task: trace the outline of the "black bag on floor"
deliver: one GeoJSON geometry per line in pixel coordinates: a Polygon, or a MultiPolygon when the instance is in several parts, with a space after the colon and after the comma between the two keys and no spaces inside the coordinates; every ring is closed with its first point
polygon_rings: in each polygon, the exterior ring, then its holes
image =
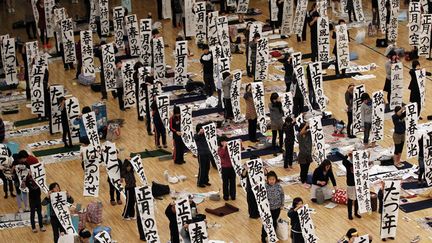
{"type": "Polygon", "coordinates": [[[388,46],[388,44],[386,40],[387,39],[377,39],[376,42],[376,47],[380,47],[384,48],[388,46]]]}
{"type": "Polygon", "coordinates": [[[101,83],[95,83],[91,84],[91,89],[95,92],[101,92],[101,83]]]}
{"type": "Polygon", "coordinates": [[[170,193],[170,189],[168,185],[159,184],[159,183],[153,181],[152,184],[152,193],[155,198],[158,197],[160,197],[166,195],[170,193]]]}

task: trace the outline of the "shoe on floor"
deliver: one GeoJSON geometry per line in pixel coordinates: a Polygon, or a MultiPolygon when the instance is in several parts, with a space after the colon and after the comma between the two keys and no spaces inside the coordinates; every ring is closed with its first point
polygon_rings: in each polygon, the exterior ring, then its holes
{"type": "Polygon", "coordinates": [[[110,201],[110,204],[113,206],[117,205],[116,204],[116,202],[114,201],[110,201]]]}
{"type": "Polygon", "coordinates": [[[120,205],[122,205],[122,201],[121,200],[117,200],[117,204],[120,205]]]}
{"type": "Polygon", "coordinates": [[[33,229],[32,230],[33,233],[37,233],[39,231],[35,228],[33,229]]]}
{"type": "Polygon", "coordinates": [[[42,232],[45,232],[46,230],[46,228],[44,226],[40,228],[41,233],[42,232]]]}
{"type": "Polygon", "coordinates": [[[416,243],[420,241],[420,236],[418,235],[409,242],[414,243],[416,243]]]}
{"type": "Polygon", "coordinates": [[[205,188],[205,185],[201,184],[196,185],[201,188],[205,188]]]}
{"type": "Polygon", "coordinates": [[[362,216],[358,214],[356,214],[354,215],[358,218],[362,218],[362,216]]]}
{"type": "Polygon", "coordinates": [[[206,186],[211,186],[211,183],[205,183],[206,186]]]}

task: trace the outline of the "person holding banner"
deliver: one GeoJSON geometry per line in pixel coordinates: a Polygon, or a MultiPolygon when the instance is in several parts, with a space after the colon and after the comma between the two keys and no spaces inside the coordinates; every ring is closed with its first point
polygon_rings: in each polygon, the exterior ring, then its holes
{"type": "Polygon", "coordinates": [[[224,116],[225,120],[233,120],[234,118],[233,110],[232,106],[231,97],[231,89],[233,77],[233,75],[228,72],[224,72],[223,75],[222,88],[223,92],[224,112],[224,116]]]}
{"type": "Polygon", "coordinates": [[[313,160],[312,159],[312,138],[311,133],[309,128],[309,124],[305,123],[302,123],[299,128],[300,131],[297,136],[298,143],[299,149],[298,158],[298,162],[300,166],[300,180],[304,187],[306,188],[310,188],[310,186],[307,182],[307,178],[309,167],[313,160]]]}
{"type": "Polygon", "coordinates": [[[142,83],[143,87],[140,87],[139,84],[139,73],[138,69],[145,66],[143,64],[141,61],[137,61],[134,65],[133,70],[134,68],[133,78],[135,86],[135,90],[136,106],[138,119],[139,121],[143,121],[144,119],[144,117],[140,115],[140,104],[139,106],[140,100],[140,94],[139,96],[140,89],[143,90],[145,90],[144,86],[146,86],[144,82],[143,85],[142,83]]]}
{"type": "Polygon", "coordinates": [[[121,111],[125,111],[124,102],[124,91],[122,73],[121,69],[122,67],[122,62],[120,59],[116,59],[115,62],[116,67],[115,71],[116,83],[116,94],[118,99],[119,105],[119,107],[121,111]]]}
{"type": "MultiPolygon", "coordinates": [[[[246,186],[245,191],[246,189],[246,194],[248,209],[249,218],[256,219],[260,218],[259,210],[258,207],[256,199],[252,190],[252,188],[248,173],[248,168],[246,163],[245,162],[242,169],[241,178],[246,180],[246,186]]],[[[251,159],[255,159],[258,157],[254,156],[251,156],[251,159]]]]}
{"type": "MultiPolygon", "coordinates": [[[[179,231],[177,221],[176,210],[176,206],[175,201],[174,201],[169,204],[168,205],[165,210],[165,214],[169,221],[170,237],[170,239],[171,243],[180,243],[179,235],[179,231]]],[[[192,208],[198,209],[194,201],[190,199],[189,201],[191,209],[192,208]]]]}
{"type": "Polygon", "coordinates": [[[347,116],[348,120],[347,127],[347,132],[348,138],[356,138],[352,131],[353,115],[352,111],[353,107],[353,91],[355,86],[352,82],[348,87],[345,93],[345,102],[347,106],[346,111],[347,109],[347,116]]]}
{"type": "Polygon", "coordinates": [[[251,42],[248,43],[247,49],[250,49],[251,52],[250,57],[251,61],[250,61],[252,65],[251,70],[251,74],[254,78],[254,82],[256,80],[255,75],[256,65],[257,49],[258,43],[261,37],[259,33],[255,33],[251,42]]]}
{"type": "Polygon", "coordinates": [[[8,197],[8,192],[10,192],[11,197],[17,197],[14,193],[14,186],[12,178],[12,168],[11,157],[10,159],[11,153],[9,149],[8,150],[8,157],[5,162],[1,163],[0,166],[0,178],[3,182],[3,189],[5,194],[4,198],[7,199],[8,197]]]}
{"type": "Polygon", "coordinates": [[[355,22],[357,21],[355,13],[354,4],[353,0],[347,0],[346,3],[346,10],[348,11],[349,23],[352,23],[352,19],[351,15],[353,15],[354,21],[355,22]]]}
{"type": "Polygon", "coordinates": [[[347,189],[348,203],[347,207],[348,211],[348,218],[349,220],[353,220],[352,211],[353,203],[354,205],[354,213],[357,218],[361,218],[361,214],[360,216],[358,212],[359,207],[357,199],[355,184],[354,170],[353,167],[352,158],[352,154],[351,152],[346,156],[345,156],[342,162],[344,166],[346,169],[346,179],[347,189]],[[350,160],[347,159],[349,158],[350,160]]]}
{"type": "MultiPolygon", "coordinates": [[[[43,199],[41,203],[42,205],[47,206],[50,210],[50,222],[52,227],[54,243],[57,243],[59,238],[60,234],[62,235],[66,234],[66,231],[60,222],[52,207],[51,202],[51,198],[50,198],[52,193],[59,192],[61,191],[59,184],[56,182],[49,184],[49,189],[48,196],[43,199]]],[[[67,198],[67,202],[70,204],[74,203],[74,199],[66,191],[67,198]]]]}
{"type": "Polygon", "coordinates": [[[135,218],[135,208],[136,198],[135,193],[136,181],[134,171],[132,167],[132,165],[130,161],[126,159],[123,164],[123,168],[121,171],[121,180],[125,182],[126,201],[122,216],[124,220],[130,220],[134,218],[135,218]]]}
{"type": "Polygon", "coordinates": [[[198,157],[199,169],[197,181],[197,186],[203,188],[206,186],[212,186],[209,182],[209,176],[210,164],[212,156],[204,133],[203,124],[198,124],[196,127],[196,134],[194,135],[194,139],[196,143],[198,153],[198,157]]]}
{"type": "Polygon", "coordinates": [[[78,118],[74,120],[73,124],[75,125],[79,125],[79,142],[85,145],[91,144],[90,143],[89,138],[88,138],[86,130],[82,119],[82,115],[85,114],[89,113],[91,112],[91,108],[87,106],[86,106],[82,108],[82,113],[78,118]]]}
{"type": "Polygon", "coordinates": [[[173,147],[174,145],[173,154],[173,159],[175,164],[183,164],[185,163],[184,159],[184,155],[185,145],[181,136],[182,136],[181,127],[181,116],[180,107],[178,106],[174,106],[173,113],[169,121],[169,126],[173,136],[173,147]]]}
{"type": "Polygon", "coordinates": [[[62,139],[65,148],[71,148],[73,147],[71,134],[70,132],[69,125],[69,121],[67,113],[66,104],[65,106],[66,101],[65,97],[60,97],[58,102],[60,107],[61,115],[62,135],[62,139]]]}
{"type": "Polygon", "coordinates": [[[35,214],[36,212],[38,216],[38,220],[40,231],[45,232],[46,230],[44,226],[43,227],[41,200],[41,192],[40,188],[34,180],[31,173],[29,173],[26,178],[24,182],[26,186],[29,190],[29,195],[28,200],[29,198],[30,213],[30,217],[32,232],[36,233],[37,231],[35,221],[35,214]]]}
{"type": "Polygon", "coordinates": [[[406,116],[405,107],[397,106],[396,106],[394,110],[394,114],[392,115],[392,119],[394,127],[394,128],[393,138],[395,150],[394,148],[394,154],[393,161],[394,159],[394,164],[396,167],[400,167],[404,165],[400,162],[403,149],[405,141],[405,134],[406,130],[405,117],[406,116]]]}
{"type": "Polygon", "coordinates": [[[294,130],[295,122],[290,116],[287,116],[283,125],[282,129],[284,133],[285,141],[284,140],[285,147],[284,164],[284,168],[289,170],[293,169],[292,165],[293,159],[293,152],[294,148],[295,136],[294,130]]]}
{"type": "Polygon", "coordinates": [[[165,125],[164,125],[157,106],[156,99],[156,98],[152,101],[151,105],[152,113],[152,118],[154,126],[155,142],[156,148],[157,146],[160,150],[162,147],[159,141],[162,139],[163,148],[167,148],[166,131],[165,125]]]}
{"type": "MultiPolygon", "coordinates": [[[[421,112],[422,105],[421,102],[421,95],[419,87],[418,82],[416,71],[421,70],[420,63],[417,59],[412,62],[412,68],[409,72],[411,79],[408,89],[411,91],[409,101],[412,103],[417,103],[418,115],[420,120],[422,120],[422,117],[420,116],[421,112]]],[[[432,75],[430,72],[426,72],[426,76],[430,76],[432,75]]]]}
{"type": "MultiPolygon", "coordinates": [[[[274,171],[269,171],[267,174],[267,182],[265,186],[266,188],[268,200],[270,207],[270,211],[273,222],[274,231],[275,230],[277,229],[277,222],[279,218],[281,210],[283,209],[285,196],[282,188],[279,182],[277,175],[274,171]]],[[[267,234],[265,230],[263,224],[262,228],[261,239],[263,243],[266,243],[267,234]]]]}
{"type": "Polygon", "coordinates": [[[379,28],[380,25],[379,10],[378,0],[372,0],[372,25],[376,27],[374,28],[379,28]]]}
{"type": "Polygon", "coordinates": [[[49,39],[47,35],[47,28],[46,24],[45,11],[44,0],[38,0],[36,4],[37,9],[38,13],[38,27],[40,31],[40,38],[44,49],[51,48],[51,47],[49,44],[49,39]]]}
{"type": "Polygon", "coordinates": [[[387,102],[390,103],[391,91],[391,70],[392,64],[399,62],[399,57],[395,51],[393,50],[391,50],[387,55],[388,60],[387,61],[385,64],[386,76],[386,78],[384,86],[383,91],[387,92],[387,102]]]}
{"type": "Polygon", "coordinates": [[[311,48],[312,54],[311,58],[312,62],[315,62],[318,56],[318,33],[317,29],[318,23],[317,24],[318,19],[320,16],[317,8],[317,4],[313,3],[312,7],[308,14],[309,14],[309,18],[310,20],[308,24],[309,24],[311,36],[311,48]]]}
{"type": "MultiPolygon", "coordinates": [[[[345,76],[346,69],[340,70],[339,71],[338,58],[338,44],[336,38],[336,28],[335,28],[332,23],[330,26],[330,30],[333,30],[332,37],[332,39],[335,39],[335,43],[334,45],[333,52],[332,52],[335,56],[335,72],[337,76],[340,76],[341,71],[342,72],[342,76],[345,76]]],[[[346,23],[345,20],[339,18],[338,25],[344,24],[346,23]]],[[[349,31],[347,29],[348,39],[348,43],[350,39],[349,31]]]]}
{"type": "Polygon", "coordinates": [[[287,53],[283,56],[284,57],[278,60],[278,61],[282,63],[284,67],[285,72],[284,77],[284,81],[286,85],[286,89],[285,92],[289,92],[291,88],[291,84],[293,79],[294,79],[294,69],[292,63],[292,58],[290,54],[288,53],[287,53]]]}
{"type": "MultiPolygon", "coordinates": [[[[350,228],[342,239],[337,242],[342,243],[354,243],[356,238],[359,237],[359,233],[358,233],[357,229],[353,228],[350,228]]],[[[369,235],[369,242],[367,243],[371,243],[372,241],[372,237],[373,236],[369,235]]],[[[365,243],[367,242],[362,241],[361,243],[363,242],[365,243]]]]}
{"type": "Polygon", "coordinates": [[[423,185],[427,186],[427,183],[425,175],[425,170],[424,155],[423,140],[423,136],[421,136],[418,141],[419,150],[418,159],[419,170],[418,171],[418,183],[419,187],[423,185]]]}
{"type": "Polygon", "coordinates": [[[303,237],[302,232],[299,216],[297,211],[301,208],[303,207],[304,203],[302,199],[303,198],[297,197],[293,199],[292,205],[288,212],[288,217],[290,218],[291,224],[291,235],[292,243],[304,243],[305,241],[303,237]]]}
{"type": "MultiPolygon", "coordinates": [[[[372,125],[372,101],[368,93],[363,93],[360,99],[362,103],[361,108],[361,121],[363,122],[363,126],[364,134],[363,143],[365,147],[368,147],[369,143],[369,138],[372,125]]],[[[373,142],[374,146],[375,142],[373,142]]]]}
{"type": "Polygon", "coordinates": [[[245,89],[245,93],[243,97],[245,100],[246,108],[245,117],[248,121],[248,133],[249,141],[253,142],[257,142],[257,135],[256,137],[257,131],[257,117],[256,110],[254,104],[251,87],[251,83],[247,84],[245,89]]]}
{"type": "Polygon", "coordinates": [[[233,168],[231,160],[229,154],[227,144],[228,138],[225,136],[223,136],[218,139],[218,153],[221,160],[222,174],[223,193],[223,197],[225,201],[229,200],[230,196],[232,201],[236,199],[236,174],[233,168]]]}
{"type": "MultiPolygon", "coordinates": [[[[122,205],[121,194],[120,196],[120,191],[116,189],[116,188],[111,182],[110,178],[108,176],[107,179],[109,185],[110,203],[113,206],[118,205],[122,205]],[[113,195],[116,194],[115,196],[113,195]]],[[[123,167],[123,162],[118,158],[117,160],[118,168],[120,168],[120,171],[123,167]]],[[[117,153],[118,154],[119,154],[118,150],[117,153]]]]}
{"type": "Polygon", "coordinates": [[[206,93],[208,97],[212,96],[216,89],[214,80],[213,75],[213,56],[211,52],[209,50],[209,46],[206,44],[204,44],[202,50],[203,48],[203,54],[201,55],[200,62],[202,66],[203,78],[204,84],[205,82],[205,87],[206,93]]]}
{"type": "Polygon", "coordinates": [[[280,96],[275,92],[271,94],[270,98],[269,109],[270,115],[270,119],[272,134],[272,148],[274,152],[275,157],[277,155],[276,150],[277,149],[276,144],[277,135],[279,134],[279,152],[281,152],[283,147],[283,136],[282,127],[284,122],[283,121],[284,112],[283,112],[281,100],[280,96]]]}
{"type": "Polygon", "coordinates": [[[331,199],[332,197],[332,188],[328,187],[329,178],[333,186],[334,190],[336,190],[336,182],[332,169],[332,164],[330,160],[326,159],[314,170],[314,171],[312,179],[311,196],[311,201],[313,202],[317,202],[316,194],[318,189],[321,189],[324,195],[324,200],[331,199]]]}

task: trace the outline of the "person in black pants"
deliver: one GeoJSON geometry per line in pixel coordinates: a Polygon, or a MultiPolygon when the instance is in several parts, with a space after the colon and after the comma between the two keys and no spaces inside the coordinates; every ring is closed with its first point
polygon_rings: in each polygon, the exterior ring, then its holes
{"type": "Polygon", "coordinates": [[[43,225],[42,215],[41,200],[41,192],[40,188],[34,180],[31,174],[32,173],[29,173],[24,182],[26,186],[29,190],[29,195],[30,217],[31,224],[32,230],[33,232],[37,232],[35,221],[35,213],[37,213],[39,226],[41,231],[43,232],[47,231],[43,225]]]}
{"type": "Polygon", "coordinates": [[[125,111],[124,102],[124,96],[123,98],[124,92],[123,81],[121,72],[122,62],[120,59],[116,59],[115,63],[116,65],[115,75],[116,79],[116,94],[118,99],[119,105],[119,107],[121,111],[125,111]]]}
{"type": "Polygon", "coordinates": [[[290,218],[291,224],[291,234],[292,243],[304,243],[305,241],[303,237],[302,232],[301,226],[299,218],[298,211],[303,205],[304,204],[302,198],[298,197],[297,197],[293,199],[293,201],[292,206],[288,212],[288,217],[290,218]]]}
{"type": "Polygon", "coordinates": [[[197,186],[199,187],[212,186],[209,182],[209,176],[210,162],[212,155],[208,146],[204,133],[204,129],[202,128],[203,124],[198,124],[196,127],[196,133],[194,136],[198,152],[199,171],[198,175],[197,186]]]}
{"type": "MultiPolygon", "coordinates": [[[[247,199],[249,218],[258,219],[260,216],[257,203],[253,192],[252,190],[250,181],[248,175],[248,170],[246,166],[246,164],[244,164],[243,170],[241,176],[241,178],[246,178],[246,183],[247,181],[246,187],[247,199]]],[[[256,156],[252,156],[251,159],[255,159],[257,158],[256,156]]]]}
{"type": "Polygon", "coordinates": [[[355,13],[354,4],[353,0],[347,0],[346,4],[346,8],[348,12],[349,20],[350,24],[352,21],[352,17],[351,17],[352,15],[355,22],[357,21],[355,13]]]}
{"type": "Polygon", "coordinates": [[[213,57],[211,52],[209,52],[209,46],[207,45],[203,45],[203,54],[201,55],[200,62],[202,66],[203,72],[203,80],[205,84],[205,88],[207,96],[212,96],[216,89],[213,74],[213,57]]]}
{"type": "MultiPolygon", "coordinates": [[[[141,88],[142,91],[144,87],[140,87],[139,84],[139,73],[138,69],[139,69],[144,66],[143,65],[142,62],[139,61],[135,63],[134,68],[133,78],[135,85],[136,106],[137,110],[138,120],[143,121],[144,119],[144,117],[140,115],[140,107],[139,102],[140,95],[144,95],[143,94],[139,94],[141,88]]],[[[143,82],[143,86],[145,85],[143,82]]]]}
{"type": "Polygon", "coordinates": [[[294,117],[298,117],[304,110],[304,99],[301,91],[298,84],[297,79],[294,75],[292,82],[292,86],[294,91],[293,98],[293,113],[294,117]]]}
{"type": "MultiPolygon", "coordinates": [[[[339,70],[339,67],[338,62],[339,62],[337,53],[338,45],[336,38],[336,33],[335,29],[333,25],[331,25],[330,28],[330,30],[333,30],[332,39],[335,39],[335,42],[333,50],[333,54],[334,54],[336,59],[335,62],[335,72],[338,77],[340,75],[340,71],[342,72],[342,76],[345,76],[345,69],[341,70],[339,70]]],[[[345,20],[341,19],[338,21],[338,25],[343,24],[345,24],[345,20]]],[[[347,31],[348,37],[348,43],[349,41],[349,31],[347,31]]]]}
{"type": "Polygon", "coordinates": [[[164,148],[167,148],[166,131],[166,129],[159,112],[159,110],[157,106],[156,99],[154,99],[151,105],[152,114],[152,118],[154,127],[155,139],[155,144],[158,148],[162,148],[160,141],[162,138],[162,144],[164,148]]]}
{"type": "Polygon", "coordinates": [[[284,168],[289,169],[287,168],[292,169],[293,157],[293,152],[295,139],[294,136],[294,131],[295,121],[289,116],[287,116],[283,125],[282,129],[284,133],[285,141],[285,149],[284,164],[284,168]]]}
{"type": "Polygon", "coordinates": [[[76,70],[75,79],[78,79],[79,76],[82,72],[82,65],[83,61],[82,59],[81,44],[81,40],[78,40],[78,41],[75,45],[76,54],[77,66],[76,70]]]}
{"type": "Polygon", "coordinates": [[[157,0],[157,8],[158,16],[158,20],[163,20],[163,0],[157,0]]]}
{"type": "MultiPolygon", "coordinates": [[[[6,160],[9,162],[4,162],[1,164],[0,165],[0,178],[3,182],[3,189],[5,194],[4,198],[7,199],[8,197],[8,190],[13,198],[17,196],[13,193],[14,189],[13,190],[14,186],[11,173],[12,173],[12,164],[10,164],[10,161],[12,160],[6,160]]],[[[8,158],[11,154],[11,152],[8,147],[8,158]]],[[[0,119],[2,122],[1,118],[0,119]]]]}
{"type": "Polygon", "coordinates": [[[64,52],[64,47],[63,43],[60,43],[60,52],[59,54],[61,55],[64,66],[65,71],[69,70],[70,69],[74,69],[74,67],[73,63],[65,63],[64,52]]]}
{"type": "MultiPolygon", "coordinates": [[[[142,241],[146,241],[146,237],[145,233],[143,229],[143,225],[140,215],[138,215],[136,221],[137,219],[137,226],[140,240],[142,241]]],[[[137,205],[135,210],[138,212],[139,212],[138,205],[137,205]]]]}
{"type": "Polygon", "coordinates": [[[317,8],[317,4],[315,2],[312,6],[312,8],[309,12],[310,20],[309,24],[311,36],[311,47],[312,55],[311,59],[313,63],[314,62],[317,60],[318,56],[318,42],[317,35],[318,37],[317,28],[317,23],[318,19],[320,16],[317,8]]]}
{"type": "Polygon", "coordinates": [[[229,200],[229,196],[233,200],[235,200],[236,196],[236,174],[232,165],[232,163],[229,154],[227,144],[228,138],[225,136],[223,136],[219,138],[218,143],[219,148],[218,149],[218,153],[221,160],[222,173],[223,189],[223,197],[225,201],[229,200]]]}
{"type": "MultiPolygon", "coordinates": [[[[53,232],[54,242],[55,243],[57,243],[61,232],[62,235],[66,234],[66,230],[63,227],[59,221],[59,220],[53,209],[52,210],[51,200],[50,198],[52,193],[61,191],[60,187],[58,183],[54,182],[49,185],[49,188],[48,197],[45,197],[41,203],[42,205],[50,207],[50,219],[53,232]]],[[[74,200],[67,192],[67,202],[71,204],[75,201],[74,200]]]]}
{"type": "MultiPolygon", "coordinates": [[[[120,193],[111,182],[109,176],[108,179],[109,188],[110,198],[110,202],[113,206],[117,204],[120,205],[122,205],[121,196],[120,198],[120,193]],[[114,194],[116,194],[116,197],[114,197],[114,194]]],[[[121,160],[117,158],[118,168],[123,168],[123,164],[121,160]]]]}
{"type": "Polygon", "coordinates": [[[245,99],[246,107],[246,112],[245,117],[248,121],[248,132],[249,140],[252,142],[257,142],[257,135],[256,137],[257,131],[257,116],[252,95],[251,86],[251,84],[247,84],[245,89],[246,89],[245,93],[243,97],[245,99]]]}
{"type": "Polygon", "coordinates": [[[347,210],[348,208],[348,216],[349,220],[353,220],[352,211],[353,205],[354,203],[354,213],[357,218],[361,218],[361,217],[358,213],[359,208],[357,199],[356,194],[355,181],[353,165],[351,161],[349,160],[352,160],[352,153],[349,153],[349,155],[344,157],[343,160],[343,165],[345,166],[346,170],[346,181],[347,187],[348,205],[347,210]]]}
{"type": "Polygon", "coordinates": [[[347,106],[347,116],[348,120],[347,127],[347,132],[348,138],[356,138],[356,137],[352,132],[352,128],[353,116],[352,112],[353,102],[353,90],[355,85],[352,82],[348,87],[345,93],[345,102],[347,106]]]}
{"type": "MultiPolygon", "coordinates": [[[[175,203],[176,202],[172,202],[166,207],[165,214],[169,221],[170,237],[170,239],[171,243],[180,243],[178,227],[176,214],[175,203]]],[[[189,200],[190,205],[191,209],[194,208],[196,208],[196,204],[191,200],[189,200]]]]}
{"type": "Polygon", "coordinates": [[[307,182],[307,178],[309,167],[313,160],[312,159],[312,140],[311,133],[309,129],[309,124],[304,123],[300,125],[299,129],[300,131],[297,137],[299,147],[298,162],[300,166],[300,178],[302,183],[305,188],[310,188],[310,186],[307,182]]]}
{"type": "MultiPolygon", "coordinates": [[[[306,27],[307,29],[308,16],[306,16],[304,22],[302,31],[301,36],[299,35],[297,35],[297,42],[302,42],[306,41],[306,27]]],[[[297,0],[294,0],[294,4],[296,4],[293,6],[297,6],[298,2],[297,0]]]]}
{"type": "Polygon", "coordinates": [[[71,134],[70,131],[69,126],[69,122],[67,114],[66,103],[65,105],[66,100],[64,97],[60,97],[59,100],[59,105],[61,112],[62,135],[62,139],[65,148],[69,148],[73,147],[71,134]]]}
{"type": "Polygon", "coordinates": [[[125,182],[126,202],[125,207],[122,214],[123,219],[128,220],[130,220],[135,217],[135,207],[136,201],[135,190],[136,182],[132,165],[129,160],[125,160],[123,165],[123,169],[121,173],[121,177],[125,182]]]}
{"type": "Polygon", "coordinates": [[[105,45],[106,43],[105,41],[101,41],[99,45],[94,51],[94,56],[98,58],[100,63],[101,69],[100,75],[101,89],[102,98],[100,99],[106,100],[107,98],[107,93],[105,84],[105,80],[103,68],[103,64],[102,49],[102,45],[105,45]]]}
{"type": "Polygon", "coordinates": [[[181,120],[180,107],[176,106],[174,108],[173,115],[170,119],[169,123],[170,129],[173,135],[173,142],[174,146],[173,155],[173,159],[175,164],[181,164],[185,163],[184,158],[184,154],[185,146],[182,138],[181,125],[181,120]]]}

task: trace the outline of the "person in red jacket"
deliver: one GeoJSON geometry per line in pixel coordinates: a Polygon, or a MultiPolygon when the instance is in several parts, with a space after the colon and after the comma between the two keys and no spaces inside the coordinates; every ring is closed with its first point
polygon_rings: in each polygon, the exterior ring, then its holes
{"type": "Polygon", "coordinates": [[[173,154],[173,159],[175,164],[183,164],[185,163],[184,158],[184,153],[185,147],[184,143],[182,139],[181,124],[180,108],[179,106],[175,106],[173,111],[173,115],[171,117],[169,121],[169,126],[171,133],[172,131],[173,139],[173,147],[174,145],[173,154]]]}
{"type": "Polygon", "coordinates": [[[21,163],[26,163],[28,166],[39,163],[39,161],[35,156],[31,155],[30,156],[26,150],[21,150],[18,154],[18,158],[21,163]]]}
{"type": "Polygon", "coordinates": [[[233,200],[235,200],[236,194],[236,175],[233,167],[231,161],[228,150],[227,144],[228,138],[225,136],[223,136],[219,138],[218,143],[219,148],[218,149],[218,153],[221,160],[222,173],[223,187],[223,197],[225,201],[229,200],[229,196],[233,200]]]}

